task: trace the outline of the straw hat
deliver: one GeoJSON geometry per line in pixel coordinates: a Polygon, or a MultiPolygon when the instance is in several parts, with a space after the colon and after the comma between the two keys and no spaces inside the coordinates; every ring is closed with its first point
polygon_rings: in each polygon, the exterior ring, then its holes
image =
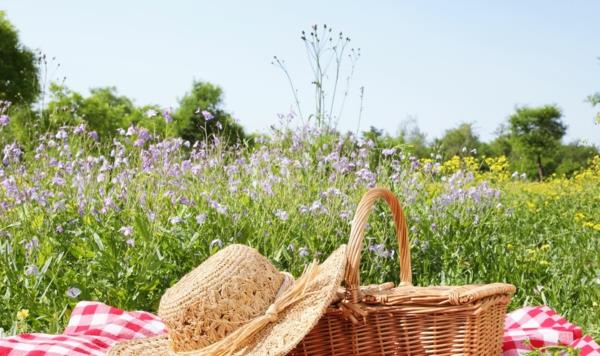
{"type": "Polygon", "coordinates": [[[296,281],[287,273],[278,271],[265,257],[250,247],[235,244],[227,247],[212,256],[166,291],[160,301],[158,314],[167,326],[168,334],[163,336],[128,341],[117,344],[109,351],[110,355],[283,355],[292,350],[317,323],[334,297],[343,277],[346,262],[345,245],[340,247],[320,266],[314,261],[296,281]]]}

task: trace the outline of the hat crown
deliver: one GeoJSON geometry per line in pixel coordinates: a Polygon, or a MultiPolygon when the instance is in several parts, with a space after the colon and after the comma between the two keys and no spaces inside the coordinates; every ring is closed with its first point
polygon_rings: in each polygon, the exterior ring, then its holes
{"type": "Polygon", "coordinates": [[[284,280],[284,276],[262,255],[250,247],[235,244],[227,247],[218,252],[192,271],[187,274],[165,292],[160,302],[158,313],[167,326],[172,350],[177,351],[190,351],[205,347],[223,338],[246,322],[264,313],[275,298],[284,280]]]}

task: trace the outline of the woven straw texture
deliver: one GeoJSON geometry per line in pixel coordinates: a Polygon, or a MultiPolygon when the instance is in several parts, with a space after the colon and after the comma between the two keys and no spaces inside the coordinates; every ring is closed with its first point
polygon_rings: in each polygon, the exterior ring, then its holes
{"type": "Polygon", "coordinates": [[[412,286],[411,263],[405,216],[398,201],[390,190],[375,188],[366,193],[359,204],[352,224],[345,275],[345,289],[338,291],[336,298],[319,322],[290,354],[295,355],[347,355],[351,354],[370,355],[497,355],[501,353],[502,330],[507,306],[516,288],[509,284],[497,283],[486,285],[423,287],[412,286]],[[399,245],[400,271],[400,286],[394,288],[393,283],[360,287],[359,266],[362,249],[365,225],[373,206],[380,199],[384,199],[391,209],[399,245]]]}
{"type": "Polygon", "coordinates": [[[282,355],[294,348],[319,320],[336,296],[336,291],[342,280],[346,260],[345,245],[340,247],[321,265],[314,264],[310,276],[302,275],[295,284],[288,273],[278,273],[271,264],[254,250],[240,245],[231,245],[213,256],[170,288],[161,299],[159,314],[169,328],[169,335],[120,343],[110,350],[109,355],[216,355],[225,354],[264,355],[282,355]],[[233,352],[212,351],[211,346],[227,336],[231,336],[247,325],[261,318],[269,321],[233,352]],[[274,314],[268,314],[278,300],[290,294],[302,279],[304,283],[299,300],[274,314]]]}

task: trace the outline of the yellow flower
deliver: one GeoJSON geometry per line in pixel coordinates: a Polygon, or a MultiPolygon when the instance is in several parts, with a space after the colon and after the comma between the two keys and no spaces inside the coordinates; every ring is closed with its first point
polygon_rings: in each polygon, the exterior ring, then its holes
{"type": "Polygon", "coordinates": [[[536,207],[535,203],[534,203],[530,201],[527,202],[527,206],[530,210],[534,210],[536,207]]]}
{"type": "Polygon", "coordinates": [[[540,265],[544,266],[548,266],[551,264],[547,261],[543,260],[539,262],[540,264],[540,265]]]}
{"type": "Polygon", "coordinates": [[[508,245],[507,243],[507,248],[508,250],[512,250],[513,249],[513,245],[509,243],[508,245]]]}
{"type": "Polygon", "coordinates": [[[541,250],[544,251],[548,250],[550,249],[550,245],[549,244],[545,244],[541,246],[541,250]]]}
{"type": "Polygon", "coordinates": [[[576,221],[580,221],[584,219],[585,217],[585,215],[583,213],[579,212],[575,214],[575,219],[576,221]]]}
{"type": "Polygon", "coordinates": [[[600,231],[600,223],[596,224],[593,226],[593,228],[594,230],[599,231],[600,231]]]}
{"type": "Polygon", "coordinates": [[[25,319],[29,316],[29,313],[28,309],[22,309],[17,313],[16,318],[17,316],[17,320],[21,321],[25,319]]]}

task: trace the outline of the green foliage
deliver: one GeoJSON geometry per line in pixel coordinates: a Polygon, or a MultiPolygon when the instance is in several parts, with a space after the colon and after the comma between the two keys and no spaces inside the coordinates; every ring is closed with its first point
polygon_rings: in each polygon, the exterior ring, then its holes
{"type": "Polygon", "coordinates": [[[557,159],[557,165],[553,172],[559,176],[566,175],[568,178],[586,166],[593,157],[599,154],[599,150],[594,147],[585,145],[578,143],[571,143],[566,145],[562,145],[559,149],[557,155],[560,159],[557,159]]]}
{"type": "Polygon", "coordinates": [[[566,132],[566,127],[561,119],[562,115],[561,111],[556,106],[550,105],[536,108],[522,107],[516,109],[516,113],[510,116],[509,120],[511,133],[513,141],[528,159],[532,160],[536,166],[539,180],[544,179],[544,165],[542,160],[552,154],[560,145],[560,141],[566,132]]]}
{"type": "Polygon", "coordinates": [[[447,159],[455,155],[464,155],[466,151],[478,152],[481,147],[481,143],[476,133],[474,132],[472,123],[461,123],[458,127],[447,130],[446,131],[443,136],[434,143],[435,146],[439,147],[445,158],[447,159]]]}
{"type": "Polygon", "coordinates": [[[16,30],[8,20],[4,12],[0,10],[0,100],[6,100],[16,104],[23,104],[27,105],[33,102],[39,94],[40,88],[38,75],[37,60],[33,52],[20,44],[16,30]]]}
{"type": "Polygon", "coordinates": [[[52,84],[50,89],[52,98],[47,107],[43,116],[45,128],[51,130],[64,125],[73,125],[85,122],[89,129],[97,132],[101,138],[110,138],[117,134],[117,129],[127,127],[129,123],[142,121],[143,112],[136,108],[131,100],[125,96],[119,96],[115,87],[96,88],[90,90],[90,95],[86,97],[63,86],[52,84]]]}
{"type": "Polygon", "coordinates": [[[218,133],[221,137],[225,138],[228,143],[233,144],[245,139],[244,129],[238,124],[237,124],[230,114],[224,111],[222,107],[223,101],[223,90],[218,86],[207,82],[195,81],[192,85],[192,89],[180,100],[179,107],[173,115],[174,122],[179,136],[192,142],[199,141],[206,141],[210,136],[218,133]]]}

